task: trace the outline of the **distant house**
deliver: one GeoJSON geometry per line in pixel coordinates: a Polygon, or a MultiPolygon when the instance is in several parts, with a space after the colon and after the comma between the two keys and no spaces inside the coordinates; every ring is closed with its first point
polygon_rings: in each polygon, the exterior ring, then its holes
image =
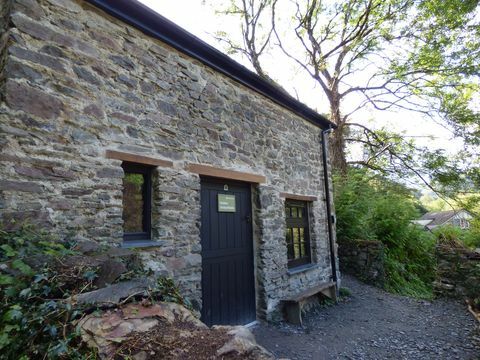
{"type": "Polygon", "coordinates": [[[424,227],[429,230],[433,230],[435,228],[439,226],[446,225],[450,225],[457,226],[463,229],[468,229],[470,226],[470,221],[473,216],[467,211],[463,209],[456,210],[433,212],[429,212],[423,215],[420,219],[412,221],[413,223],[424,227]]]}

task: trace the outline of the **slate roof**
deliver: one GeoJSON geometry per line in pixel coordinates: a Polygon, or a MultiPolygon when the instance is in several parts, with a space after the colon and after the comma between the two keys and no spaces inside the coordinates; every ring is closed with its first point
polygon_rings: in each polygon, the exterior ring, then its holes
{"type": "Polygon", "coordinates": [[[423,215],[419,220],[430,220],[429,224],[428,222],[428,227],[436,226],[440,225],[444,223],[454,216],[456,214],[464,210],[448,210],[450,211],[429,212],[423,215]]]}

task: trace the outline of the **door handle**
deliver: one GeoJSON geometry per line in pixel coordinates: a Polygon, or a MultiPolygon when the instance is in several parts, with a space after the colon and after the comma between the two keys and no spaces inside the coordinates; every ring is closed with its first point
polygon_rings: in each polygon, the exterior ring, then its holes
{"type": "Polygon", "coordinates": [[[247,223],[251,223],[252,217],[251,219],[251,215],[247,215],[245,218],[245,219],[247,223]]]}

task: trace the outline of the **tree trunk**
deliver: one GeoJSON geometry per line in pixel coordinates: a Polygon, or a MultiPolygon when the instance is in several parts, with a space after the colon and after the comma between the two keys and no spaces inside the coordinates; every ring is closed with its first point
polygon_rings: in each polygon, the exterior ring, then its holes
{"type": "Polygon", "coordinates": [[[345,149],[345,140],[346,130],[345,123],[341,116],[340,111],[340,103],[336,92],[332,92],[329,97],[330,103],[330,115],[331,119],[330,120],[338,126],[329,137],[329,144],[330,160],[334,171],[340,173],[341,175],[345,175],[347,171],[347,163],[345,149]]]}
{"type": "Polygon", "coordinates": [[[342,124],[340,124],[337,129],[335,129],[329,138],[329,144],[330,160],[332,165],[333,171],[340,173],[341,175],[345,175],[347,171],[347,165],[345,149],[345,126],[342,124]]]}

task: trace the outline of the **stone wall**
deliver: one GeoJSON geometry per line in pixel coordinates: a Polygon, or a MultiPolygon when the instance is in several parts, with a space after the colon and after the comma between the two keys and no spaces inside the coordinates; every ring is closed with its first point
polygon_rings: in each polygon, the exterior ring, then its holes
{"type": "Polygon", "coordinates": [[[356,241],[340,241],[338,251],[341,272],[351,274],[365,282],[379,287],[383,287],[385,282],[384,259],[384,245],[379,241],[354,240],[356,241]]]}
{"type": "Polygon", "coordinates": [[[434,295],[441,296],[453,297],[462,299],[469,298],[480,298],[480,253],[468,249],[448,246],[449,245],[438,245],[436,249],[437,265],[436,280],[434,283],[434,295]]]}
{"type": "Polygon", "coordinates": [[[83,1],[65,0],[12,0],[5,80],[0,107],[1,138],[0,169],[0,219],[7,228],[17,227],[25,219],[62,237],[70,236],[116,245],[122,243],[122,161],[105,158],[106,149],[116,150],[173,161],[173,169],[158,168],[154,175],[152,225],[154,239],[160,246],[142,251],[145,264],[153,270],[174,276],[186,296],[201,307],[201,282],[199,176],[188,171],[188,163],[198,163],[264,175],[268,182],[253,188],[256,277],[259,314],[267,318],[277,310],[281,298],[309,285],[329,280],[330,270],[320,139],[320,129],[268,99],[91,6],[83,1]],[[312,204],[312,250],[315,267],[297,274],[287,272],[287,253],[284,234],[284,202],[279,192],[319,196],[312,204]]]}

